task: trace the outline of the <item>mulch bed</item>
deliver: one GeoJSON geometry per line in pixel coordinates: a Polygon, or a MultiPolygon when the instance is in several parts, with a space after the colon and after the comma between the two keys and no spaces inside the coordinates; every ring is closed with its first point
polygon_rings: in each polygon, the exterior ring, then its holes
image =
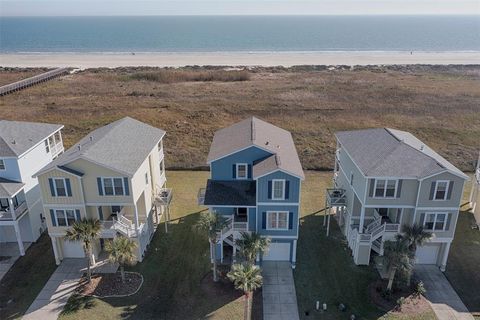
{"type": "Polygon", "coordinates": [[[98,274],[92,275],[92,279],[89,284],[85,275],[82,279],[82,283],[78,290],[78,294],[101,297],[124,296],[134,294],[139,288],[142,285],[143,279],[141,275],[137,273],[127,272],[125,274],[125,283],[122,282],[120,271],[114,274],[98,274]]]}
{"type": "Polygon", "coordinates": [[[369,285],[369,290],[370,296],[374,304],[379,308],[390,313],[393,313],[405,315],[409,315],[422,314],[430,310],[430,307],[427,300],[422,296],[415,296],[413,288],[405,288],[401,290],[393,290],[391,294],[387,299],[382,294],[387,286],[387,280],[377,280],[369,285]],[[397,300],[402,297],[406,298],[405,301],[400,309],[397,307],[397,300]]]}

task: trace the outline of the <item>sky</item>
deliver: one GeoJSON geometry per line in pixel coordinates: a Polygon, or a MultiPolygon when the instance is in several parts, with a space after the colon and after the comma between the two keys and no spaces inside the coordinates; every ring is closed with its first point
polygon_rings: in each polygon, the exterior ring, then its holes
{"type": "Polygon", "coordinates": [[[422,14],[480,15],[480,0],[306,0],[170,0],[0,0],[0,16],[79,16],[166,15],[324,15],[409,14],[407,15],[422,14]]]}

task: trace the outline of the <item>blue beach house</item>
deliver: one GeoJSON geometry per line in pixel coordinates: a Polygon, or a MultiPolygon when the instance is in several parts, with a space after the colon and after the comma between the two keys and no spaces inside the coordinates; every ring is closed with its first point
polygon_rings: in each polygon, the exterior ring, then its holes
{"type": "Polygon", "coordinates": [[[238,249],[234,241],[241,237],[241,232],[255,232],[271,238],[271,244],[268,252],[258,259],[265,261],[289,261],[295,267],[299,219],[301,183],[304,178],[303,170],[290,132],[254,117],[251,117],[215,133],[207,161],[210,166],[211,176],[205,189],[200,190],[199,202],[218,214],[226,215],[229,219],[229,226],[221,232],[215,258],[224,264],[234,260],[238,249]]]}

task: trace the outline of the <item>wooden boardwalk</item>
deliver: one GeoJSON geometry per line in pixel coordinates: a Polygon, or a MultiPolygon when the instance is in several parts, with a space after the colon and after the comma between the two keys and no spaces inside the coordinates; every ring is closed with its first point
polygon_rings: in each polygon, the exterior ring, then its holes
{"type": "Polygon", "coordinates": [[[6,95],[10,93],[24,89],[39,83],[47,81],[70,72],[70,68],[59,68],[25,79],[6,85],[0,87],[0,96],[6,95]]]}

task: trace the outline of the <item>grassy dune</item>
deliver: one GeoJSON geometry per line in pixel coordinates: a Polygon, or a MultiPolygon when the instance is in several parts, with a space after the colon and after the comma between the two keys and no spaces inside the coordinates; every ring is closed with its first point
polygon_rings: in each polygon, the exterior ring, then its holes
{"type": "MultiPolygon", "coordinates": [[[[418,66],[397,66],[388,68],[375,67],[341,68],[329,71],[326,67],[256,68],[249,71],[217,71],[213,68],[188,68],[179,70],[147,68],[92,69],[58,79],[0,98],[1,118],[10,119],[53,122],[65,124],[64,136],[66,145],[71,145],[90,130],[127,115],[161,128],[167,131],[166,143],[167,163],[168,168],[198,168],[203,166],[213,134],[216,130],[249,116],[255,115],[292,131],[301,160],[306,169],[332,168],[335,144],[334,131],[386,126],[411,131],[463,170],[469,171],[480,147],[480,66],[462,67],[418,66]],[[216,74],[215,78],[204,76],[216,74]]],[[[13,78],[12,72],[2,71],[0,79],[13,78]]]]}

